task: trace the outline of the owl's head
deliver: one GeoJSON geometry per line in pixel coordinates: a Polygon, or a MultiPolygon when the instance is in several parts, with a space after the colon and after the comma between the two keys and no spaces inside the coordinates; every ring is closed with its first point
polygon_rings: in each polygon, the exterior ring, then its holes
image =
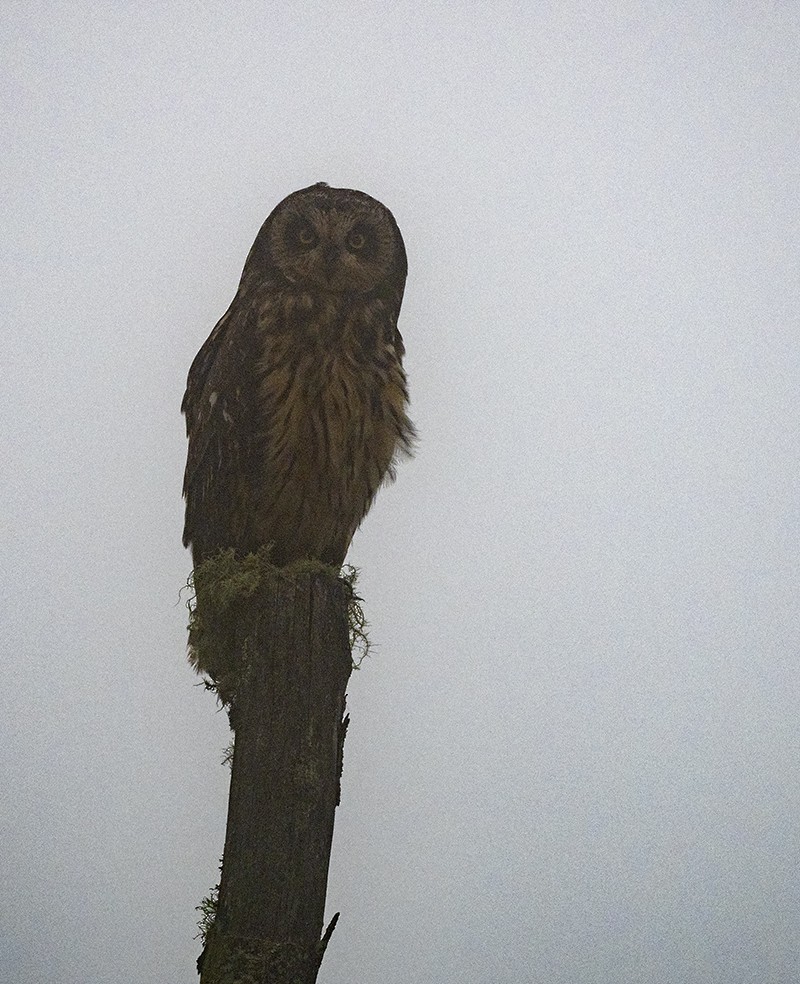
{"type": "Polygon", "coordinates": [[[243,279],[269,277],[306,289],[359,294],[391,291],[401,300],[406,277],[407,263],[403,239],[391,212],[375,199],[359,191],[335,188],[319,183],[291,194],[276,207],[262,226],[246,263],[243,279]]]}

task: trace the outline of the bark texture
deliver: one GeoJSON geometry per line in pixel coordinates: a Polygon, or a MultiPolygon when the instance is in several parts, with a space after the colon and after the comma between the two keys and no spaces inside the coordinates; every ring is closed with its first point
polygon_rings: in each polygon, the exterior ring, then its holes
{"type": "Polygon", "coordinates": [[[265,578],[243,607],[236,634],[240,673],[232,718],[235,736],[226,838],[216,919],[203,957],[201,984],[313,984],[335,921],[321,938],[335,808],[338,803],[344,738],[346,730],[345,692],[352,667],[348,626],[349,584],[328,574],[315,572],[265,578]]]}

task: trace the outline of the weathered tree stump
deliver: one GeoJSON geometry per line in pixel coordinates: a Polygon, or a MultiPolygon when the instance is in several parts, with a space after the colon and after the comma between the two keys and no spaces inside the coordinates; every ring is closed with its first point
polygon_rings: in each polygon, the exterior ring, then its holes
{"type": "Polygon", "coordinates": [[[226,837],[217,912],[202,959],[201,984],[314,984],[335,919],[321,937],[335,809],[338,804],[344,739],[346,730],[345,691],[352,668],[348,621],[351,586],[341,578],[316,571],[265,577],[253,594],[243,602],[237,622],[237,659],[240,669],[232,717],[235,735],[226,837]]]}

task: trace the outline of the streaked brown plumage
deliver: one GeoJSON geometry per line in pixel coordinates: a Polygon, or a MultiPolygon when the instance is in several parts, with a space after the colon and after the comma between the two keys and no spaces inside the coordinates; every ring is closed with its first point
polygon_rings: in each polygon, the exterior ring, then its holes
{"type": "Polygon", "coordinates": [[[342,564],[352,538],[385,477],[393,477],[397,456],[409,452],[415,431],[406,413],[408,398],[402,362],[404,347],[397,325],[407,271],[404,243],[391,213],[377,201],[360,192],[317,184],[286,197],[265,221],[248,256],[236,297],[193,361],[183,402],[189,445],[184,484],[186,507],[184,543],[191,546],[195,566],[221,549],[232,547],[242,556],[272,543],[271,561],[280,566],[302,558],[314,558],[335,566],[342,564]]]}

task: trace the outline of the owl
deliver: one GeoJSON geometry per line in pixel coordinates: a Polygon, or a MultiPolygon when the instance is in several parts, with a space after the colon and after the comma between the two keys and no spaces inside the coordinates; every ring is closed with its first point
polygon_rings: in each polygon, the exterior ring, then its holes
{"type": "Polygon", "coordinates": [[[308,557],[338,567],[383,481],[393,478],[397,459],[411,452],[415,430],[407,414],[408,394],[403,364],[404,346],[397,324],[408,269],[403,239],[391,212],[368,194],[319,183],[288,195],[268,216],[250,249],[235,298],[191,364],[182,409],[187,419],[188,453],[183,490],[186,504],[184,544],[191,547],[195,567],[221,549],[233,548],[241,557],[271,544],[270,561],[280,567],[308,557]]]}

